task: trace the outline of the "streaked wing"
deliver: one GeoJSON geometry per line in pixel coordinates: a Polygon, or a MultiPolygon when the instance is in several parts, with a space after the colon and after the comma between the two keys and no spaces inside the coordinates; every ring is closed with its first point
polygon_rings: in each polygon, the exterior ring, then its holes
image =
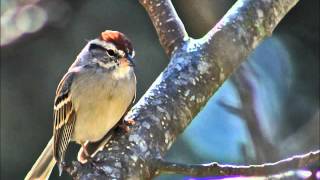
{"type": "Polygon", "coordinates": [[[76,114],[74,110],[70,95],[70,88],[75,74],[72,72],[66,74],[63,78],[59,84],[56,92],[56,96],[54,104],[54,127],[53,131],[54,141],[54,155],[55,159],[59,162],[63,162],[65,153],[68,145],[70,141],[74,126],[76,119],[76,114]]]}

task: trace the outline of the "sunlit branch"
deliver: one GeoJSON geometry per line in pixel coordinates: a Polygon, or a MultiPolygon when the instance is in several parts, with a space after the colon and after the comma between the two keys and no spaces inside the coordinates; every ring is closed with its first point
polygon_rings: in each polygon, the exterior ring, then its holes
{"type": "Polygon", "coordinates": [[[221,66],[221,71],[225,74],[230,74],[263,39],[271,35],[276,26],[287,13],[299,0],[275,0],[277,1],[269,0],[238,0],[233,6],[215,26],[202,38],[203,40],[202,44],[204,52],[215,59],[215,62],[221,66]]]}
{"type": "Polygon", "coordinates": [[[240,166],[234,165],[223,165],[218,163],[200,164],[189,164],[173,163],[161,160],[157,161],[158,174],[161,173],[167,173],[182,174],[190,176],[222,176],[226,175],[230,176],[234,175],[249,176],[264,176],[264,177],[286,172],[292,170],[294,170],[307,167],[315,163],[319,163],[320,157],[320,150],[302,155],[298,155],[273,163],[267,163],[259,165],[240,166]]]}

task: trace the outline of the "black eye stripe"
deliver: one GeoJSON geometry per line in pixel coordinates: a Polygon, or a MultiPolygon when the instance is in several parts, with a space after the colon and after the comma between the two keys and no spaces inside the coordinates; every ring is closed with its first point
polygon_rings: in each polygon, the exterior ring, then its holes
{"type": "Polygon", "coordinates": [[[110,49],[106,49],[106,48],[98,44],[96,44],[92,43],[91,45],[90,43],[89,50],[90,51],[95,50],[107,52],[108,55],[114,57],[118,56],[117,55],[117,54],[114,50],[110,49]]]}
{"type": "Polygon", "coordinates": [[[92,50],[100,50],[105,51],[106,50],[103,46],[96,44],[90,44],[89,48],[90,52],[92,50]]]}

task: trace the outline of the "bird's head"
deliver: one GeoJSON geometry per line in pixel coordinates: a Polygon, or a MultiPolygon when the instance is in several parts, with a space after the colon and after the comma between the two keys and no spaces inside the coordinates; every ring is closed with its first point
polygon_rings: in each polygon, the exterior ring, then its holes
{"type": "Polygon", "coordinates": [[[135,54],[134,50],[130,41],[123,33],[116,31],[107,30],[102,32],[99,37],[88,42],[87,46],[80,54],[78,58],[79,60],[78,65],[89,64],[97,66],[101,69],[104,69],[109,71],[113,71],[116,75],[123,76],[131,70],[133,69],[134,64],[133,59],[135,54]]]}

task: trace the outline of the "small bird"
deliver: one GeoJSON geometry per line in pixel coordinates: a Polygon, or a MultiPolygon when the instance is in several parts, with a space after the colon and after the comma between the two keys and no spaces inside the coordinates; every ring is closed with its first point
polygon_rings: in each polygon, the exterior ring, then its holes
{"type": "Polygon", "coordinates": [[[61,175],[66,150],[70,141],[74,141],[82,146],[78,155],[78,159],[82,157],[83,153],[90,156],[86,149],[86,145],[90,142],[96,142],[100,140],[114,127],[127,111],[130,106],[134,101],[136,93],[136,79],[133,66],[133,58],[135,54],[131,42],[123,33],[117,31],[105,30],[99,37],[88,42],[69,69],[60,82],[57,88],[54,103],[54,113],[53,136],[42,153],[25,178],[26,179],[48,179],[54,166],[57,162],[61,175]]]}

